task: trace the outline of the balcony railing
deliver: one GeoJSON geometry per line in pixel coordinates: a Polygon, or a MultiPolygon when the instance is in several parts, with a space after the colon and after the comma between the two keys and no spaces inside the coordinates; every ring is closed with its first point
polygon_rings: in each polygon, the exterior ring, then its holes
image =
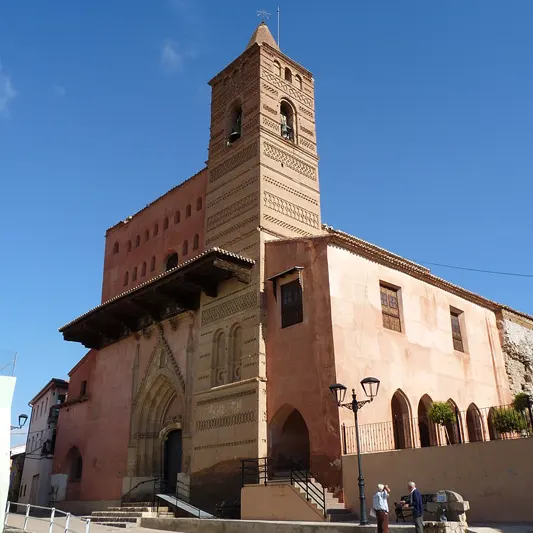
{"type": "MultiPolygon", "coordinates": [[[[516,411],[511,405],[479,409],[474,407],[466,411],[456,411],[456,421],[445,426],[436,425],[426,416],[412,418],[406,417],[396,417],[391,421],[369,424],[359,425],[361,453],[381,452],[412,448],[417,448],[499,440],[503,440],[533,437],[533,414],[529,408],[523,411],[516,411]]],[[[354,426],[342,426],[342,441],[344,454],[356,454],[356,438],[354,426]]]]}

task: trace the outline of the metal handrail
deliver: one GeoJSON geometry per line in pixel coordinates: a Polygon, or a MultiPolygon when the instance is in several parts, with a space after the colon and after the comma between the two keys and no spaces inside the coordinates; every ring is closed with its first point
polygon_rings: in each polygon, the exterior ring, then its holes
{"type": "Polygon", "coordinates": [[[159,478],[150,478],[152,479],[145,480],[138,483],[133,487],[126,493],[121,497],[121,506],[125,503],[127,503],[126,498],[136,489],[140,486],[147,483],[154,483],[153,498],[155,502],[156,484],[159,480],[159,478]]]}
{"type": "Polygon", "coordinates": [[[299,487],[305,492],[306,498],[309,501],[316,504],[322,511],[325,517],[327,515],[326,500],[326,492],[325,488],[319,489],[313,480],[318,478],[308,469],[303,467],[295,461],[291,461],[291,484],[297,485],[299,487]]]}
{"type": "Polygon", "coordinates": [[[26,507],[26,509],[22,531],[27,531],[28,520],[31,518],[30,513],[31,509],[38,509],[50,511],[49,533],[53,533],[53,528],[54,526],[62,527],[57,523],[53,523],[56,518],[56,514],[60,514],[65,516],[65,524],[63,527],[65,533],[72,532],[74,531],[69,527],[72,519],[76,519],[85,522],[85,533],[90,533],[91,518],[83,518],[75,516],[70,513],[54,508],[8,501],[6,506],[6,510],[4,522],[4,526],[7,526],[8,518],[10,512],[11,506],[16,507],[26,507]]]}

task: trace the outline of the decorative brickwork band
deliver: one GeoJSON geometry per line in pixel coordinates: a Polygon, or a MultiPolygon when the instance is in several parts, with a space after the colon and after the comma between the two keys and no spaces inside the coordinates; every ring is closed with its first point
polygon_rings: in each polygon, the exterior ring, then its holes
{"type": "Polygon", "coordinates": [[[319,218],[317,214],[307,210],[270,193],[265,191],[263,196],[264,202],[264,206],[268,208],[292,218],[313,228],[319,228],[319,218]]]}
{"type": "Polygon", "coordinates": [[[306,236],[310,236],[312,234],[301,229],[284,222],[276,218],[266,214],[263,218],[265,221],[270,222],[290,231],[299,235],[306,236]]]}
{"type": "Polygon", "coordinates": [[[202,327],[210,323],[232,315],[255,306],[257,303],[257,293],[254,291],[242,295],[227,302],[215,306],[202,312],[202,327]]]}
{"type": "Polygon", "coordinates": [[[274,179],[269,176],[264,176],[263,179],[266,182],[271,184],[304,200],[314,205],[318,206],[318,200],[307,195],[274,179]]]}
{"type": "Polygon", "coordinates": [[[256,206],[257,204],[257,193],[252,193],[248,195],[220,211],[209,217],[207,221],[207,231],[210,231],[235,218],[256,206]]]}
{"type": "MultiPolygon", "coordinates": [[[[227,235],[229,235],[235,232],[241,228],[247,225],[258,221],[258,214],[241,221],[225,230],[214,235],[206,239],[206,245],[208,246],[214,243],[218,245],[222,245],[221,238],[227,235]]],[[[227,242],[223,244],[227,247],[227,242]]]]}
{"type": "Polygon", "coordinates": [[[217,166],[210,172],[209,181],[213,183],[226,174],[232,171],[245,162],[257,155],[257,143],[253,141],[253,143],[244,148],[217,166]]]}
{"type": "Polygon", "coordinates": [[[257,181],[257,176],[254,176],[241,183],[237,186],[231,189],[225,193],[209,201],[207,205],[208,208],[211,208],[220,202],[225,200],[228,198],[234,197],[236,193],[245,189],[249,185],[257,181]]]}
{"type": "Polygon", "coordinates": [[[203,400],[198,401],[196,405],[199,407],[216,403],[220,403],[229,400],[234,400],[245,397],[249,396],[256,395],[256,389],[250,389],[246,390],[233,393],[222,395],[224,396],[217,396],[203,400]]]}
{"type": "Polygon", "coordinates": [[[223,428],[226,427],[251,423],[256,421],[256,410],[252,411],[240,412],[232,415],[228,415],[209,419],[200,420],[196,422],[196,431],[200,432],[223,428]]]}
{"type": "Polygon", "coordinates": [[[317,180],[316,168],[311,165],[292,155],[288,152],[279,148],[276,146],[267,142],[264,142],[264,154],[268,157],[285,165],[295,171],[316,182],[317,180]]]}
{"type": "Polygon", "coordinates": [[[310,108],[313,108],[313,99],[307,96],[293,86],[283,80],[278,76],[268,71],[264,71],[264,75],[265,79],[280,89],[305,105],[310,108]]]}

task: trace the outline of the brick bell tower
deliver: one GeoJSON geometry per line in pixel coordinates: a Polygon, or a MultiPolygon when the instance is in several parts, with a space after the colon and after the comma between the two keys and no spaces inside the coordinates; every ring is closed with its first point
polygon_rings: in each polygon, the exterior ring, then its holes
{"type": "Polygon", "coordinates": [[[320,203],[314,105],[314,82],[310,72],[282,53],[266,25],[262,22],[254,32],[244,52],[210,81],[212,96],[206,203],[206,248],[219,247],[254,259],[256,263],[251,279],[227,282],[219,287],[216,297],[203,295],[200,310],[193,404],[196,431],[194,435],[191,469],[193,490],[195,485],[205,494],[212,489],[216,499],[213,479],[220,486],[235,473],[235,461],[241,458],[265,457],[268,453],[266,399],[266,350],[264,338],[264,243],[268,240],[321,234],[320,203]]]}

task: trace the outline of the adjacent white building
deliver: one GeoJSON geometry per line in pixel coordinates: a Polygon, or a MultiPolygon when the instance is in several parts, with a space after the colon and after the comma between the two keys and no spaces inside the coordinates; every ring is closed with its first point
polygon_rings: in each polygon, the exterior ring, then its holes
{"type": "Polygon", "coordinates": [[[49,506],[50,498],[50,479],[52,471],[53,456],[55,443],[57,421],[59,414],[59,405],[65,401],[68,388],[68,382],[61,379],[53,378],[29,403],[32,410],[28,431],[28,435],[22,480],[20,487],[19,502],[43,506],[49,506]]]}

